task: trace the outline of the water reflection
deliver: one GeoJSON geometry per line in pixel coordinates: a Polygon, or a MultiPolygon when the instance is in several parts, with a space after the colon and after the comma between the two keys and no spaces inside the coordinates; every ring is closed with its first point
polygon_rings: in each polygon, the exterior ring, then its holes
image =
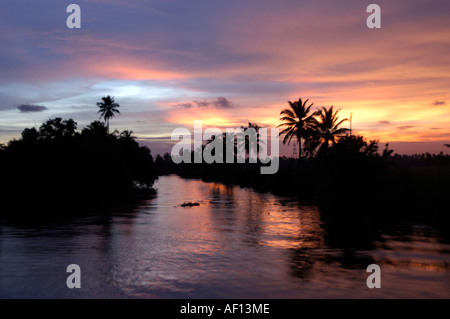
{"type": "Polygon", "coordinates": [[[386,234],[382,236],[382,240],[376,244],[378,248],[376,253],[378,258],[383,260],[383,263],[400,268],[417,268],[418,270],[432,272],[446,272],[449,268],[449,260],[444,257],[450,253],[450,244],[445,244],[440,241],[440,237],[435,229],[428,226],[418,225],[414,225],[410,227],[403,226],[401,232],[388,235],[386,234]]]}
{"type": "Polygon", "coordinates": [[[450,247],[442,238],[438,230],[422,225],[399,225],[371,232],[365,231],[357,232],[343,225],[324,221],[317,207],[303,204],[289,198],[257,193],[253,190],[168,176],[160,179],[157,184],[158,197],[131,205],[115,207],[112,211],[82,217],[61,223],[25,226],[15,223],[3,223],[0,227],[0,297],[87,298],[125,297],[130,298],[310,298],[450,297],[449,278],[450,247]],[[77,292],[65,288],[65,266],[77,262],[82,268],[83,288],[77,292]],[[383,278],[382,289],[370,290],[366,287],[366,267],[374,262],[382,266],[383,278]],[[183,202],[199,202],[199,207],[181,207],[183,202]]]}

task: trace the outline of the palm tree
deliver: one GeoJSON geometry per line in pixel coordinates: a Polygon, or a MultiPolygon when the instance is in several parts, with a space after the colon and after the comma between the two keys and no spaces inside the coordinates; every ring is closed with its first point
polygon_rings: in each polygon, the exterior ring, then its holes
{"type": "Polygon", "coordinates": [[[446,146],[450,148],[450,144],[443,144],[446,146]]]}
{"type": "Polygon", "coordinates": [[[297,140],[299,147],[299,163],[301,162],[302,152],[302,144],[301,140],[305,138],[308,132],[317,124],[317,120],[313,117],[318,114],[316,113],[310,114],[310,110],[313,104],[306,106],[309,99],[303,102],[301,98],[299,100],[294,102],[288,101],[290,108],[281,111],[280,115],[285,115],[279,119],[284,122],[276,127],[287,126],[284,130],[280,132],[280,135],[285,134],[285,136],[283,140],[283,144],[290,143],[293,137],[295,136],[297,140]]]}
{"type": "Polygon", "coordinates": [[[248,131],[248,135],[245,135],[243,143],[243,145],[240,145],[245,151],[249,158],[250,160],[250,154],[252,150],[257,157],[261,148],[264,147],[265,143],[264,141],[260,139],[260,136],[259,131],[261,127],[255,123],[248,122],[248,127],[241,126],[242,132],[242,134],[245,134],[246,130],[250,128],[250,131],[248,131]]]}
{"type": "Polygon", "coordinates": [[[233,154],[235,160],[237,160],[239,155],[241,155],[237,153],[241,150],[244,150],[246,155],[250,159],[250,150],[253,150],[258,156],[259,149],[265,145],[265,142],[261,140],[259,134],[259,130],[262,128],[256,124],[249,122],[247,127],[241,126],[241,132],[234,134],[228,134],[225,132],[220,135],[214,135],[208,140],[204,146],[204,148],[209,148],[211,143],[217,141],[222,144],[223,148],[223,156],[224,162],[226,159],[226,154],[233,154]],[[254,129],[249,131],[248,135],[245,134],[247,129],[254,129]]]}
{"type": "Polygon", "coordinates": [[[305,147],[309,153],[313,153],[319,146],[319,152],[326,150],[331,146],[336,144],[340,138],[350,131],[349,129],[345,128],[340,128],[341,124],[349,120],[346,118],[340,121],[338,115],[340,109],[334,111],[333,106],[329,108],[322,107],[316,114],[318,120],[316,125],[309,131],[309,135],[306,140],[305,147]]]}
{"type": "Polygon", "coordinates": [[[114,98],[109,96],[105,97],[101,97],[103,102],[99,102],[98,101],[97,106],[101,109],[97,112],[101,114],[100,118],[104,117],[105,123],[106,121],[107,132],[109,135],[109,119],[115,116],[115,113],[121,114],[117,108],[121,106],[120,105],[114,101],[114,98]]]}
{"type": "MultiPolygon", "coordinates": [[[[227,155],[225,154],[231,154],[232,152],[235,159],[237,155],[237,143],[234,135],[233,135],[225,132],[220,135],[214,135],[209,139],[207,141],[202,150],[199,149],[195,151],[203,152],[203,150],[208,148],[208,149],[212,147],[210,144],[216,141],[220,144],[222,144],[222,150],[223,161],[226,162],[227,155]]],[[[215,150],[211,155],[215,156],[215,150]]]]}
{"type": "Polygon", "coordinates": [[[131,141],[135,141],[136,139],[136,137],[132,135],[133,133],[133,131],[125,130],[119,134],[120,138],[120,139],[126,141],[130,142],[131,141]]]}
{"type": "Polygon", "coordinates": [[[85,135],[90,136],[98,138],[106,137],[108,135],[106,127],[104,123],[99,121],[95,121],[86,126],[82,131],[82,135],[87,136],[85,135]]]}

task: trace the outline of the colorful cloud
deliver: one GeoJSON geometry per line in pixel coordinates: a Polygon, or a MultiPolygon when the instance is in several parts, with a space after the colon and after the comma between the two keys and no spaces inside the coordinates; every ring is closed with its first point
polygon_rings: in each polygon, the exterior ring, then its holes
{"type": "MultiPolygon", "coordinates": [[[[44,3],[32,1],[21,2],[7,1],[0,2],[0,21],[2,49],[0,53],[0,143],[19,136],[21,130],[54,116],[72,117],[82,126],[98,118],[95,104],[102,96],[113,95],[121,105],[121,115],[112,121],[113,126],[132,129],[141,139],[167,137],[175,126],[192,126],[195,118],[215,126],[245,125],[248,120],[270,127],[279,124],[279,113],[291,99],[308,98],[318,107],[335,105],[343,118],[353,113],[352,125],[355,132],[383,142],[419,142],[436,143],[436,150],[447,151],[442,145],[450,140],[450,109],[448,105],[450,81],[450,3],[445,0],[378,1],[382,11],[382,29],[369,29],[365,26],[367,3],[351,0],[281,1],[160,1],[156,2],[91,0],[79,2],[82,12],[82,28],[76,30],[65,27],[66,3],[53,0],[44,3]],[[45,112],[17,113],[16,105],[46,106],[45,112]]],[[[420,152],[420,148],[411,146],[411,152],[420,152]]]]}

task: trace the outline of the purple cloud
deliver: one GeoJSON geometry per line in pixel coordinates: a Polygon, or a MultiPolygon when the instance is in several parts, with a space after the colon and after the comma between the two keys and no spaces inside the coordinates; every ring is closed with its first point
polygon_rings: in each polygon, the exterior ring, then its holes
{"type": "Polygon", "coordinates": [[[47,110],[48,108],[44,106],[34,105],[27,104],[23,104],[16,107],[22,113],[41,112],[47,110]]]}
{"type": "Polygon", "coordinates": [[[193,106],[200,107],[208,107],[225,108],[229,108],[233,107],[233,103],[227,99],[223,97],[219,97],[214,100],[209,101],[205,100],[201,101],[196,101],[185,103],[178,104],[177,106],[188,108],[195,107],[193,106]]]}
{"type": "Polygon", "coordinates": [[[223,97],[218,97],[212,104],[217,107],[220,108],[228,108],[232,107],[232,102],[223,97]]]}
{"type": "Polygon", "coordinates": [[[210,105],[210,103],[205,100],[203,101],[194,101],[194,102],[197,106],[198,107],[205,107],[210,105]]]}

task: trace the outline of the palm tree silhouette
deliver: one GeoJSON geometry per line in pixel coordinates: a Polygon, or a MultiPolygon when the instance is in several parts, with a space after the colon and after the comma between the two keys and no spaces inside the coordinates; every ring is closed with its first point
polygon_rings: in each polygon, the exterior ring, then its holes
{"type": "Polygon", "coordinates": [[[106,121],[107,132],[109,135],[109,119],[115,116],[115,113],[121,114],[117,108],[121,106],[119,104],[115,102],[114,97],[110,97],[109,95],[106,97],[102,97],[102,102],[97,102],[97,106],[101,109],[97,112],[101,114],[100,118],[104,117],[105,123],[106,121]]]}
{"type": "Polygon", "coordinates": [[[297,140],[299,147],[299,163],[301,162],[302,152],[302,144],[301,140],[305,138],[310,130],[317,125],[317,121],[314,117],[317,113],[310,114],[310,110],[313,105],[313,103],[306,107],[306,105],[309,99],[303,102],[301,98],[299,100],[294,102],[288,101],[290,108],[282,110],[279,115],[285,115],[279,119],[284,122],[276,127],[287,126],[284,130],[280,132],[280,135],[285,134],[285,136],[283,140],[283,144],[290,143],[293,137],[295,136],[297,140]]]}
{"type": "MultiPolygon", "coordinates": [[[[245,162],[246,158],[250,159],[250,151],[252,150],[257,157],[259,151],[266,143],[260,139],[259,130],[262,128],[256,124],[249,122],[247,127],[241,126],[241,132],[234,134],[228,134],[225,132],[220,135],[215,135],[208,139],[204,147],[205,148],[213,147],[210,144],[215,141],[217,141],[222,144],[223,148],[222,151],[223,159],[225,162],[228,154],[233,154],[234,160],[239,161],[241,160],[245,162]],[[242,157],[240,151],[245,151],[245,157],[242,157]],[[246,130],[248,129],[252,129],[247,134],[246,130]]],[[[215,156],[215,151],[211,153],[215,156]]]]}
{"type": "Polygon", "coordinates": [[[133,133],[133,131],[125,130],[124,131],[120,133],[119,138],[122,140],[128,141],[128,142],[137,140],[136,139],[136,137],[132,135],[133,133]]]}
{"type": "Polygon", "coordinates": [[[98,138],[102,138],[108,136],[106,127],[104,123],[99,121],[95,121],[86,126],[82,131],[82,135],[87,136],[95,137],[98,138]]]}
{"type": "MultiPolygon", "coordinates": [[[[223,160],[225,162],[226,162],[227,154],[231,154],[232,153],[234,158],[236,159],[237,153],[237,142],[234,135],[230,135],[225,132],[220,135],[214,135],[209,139],[208,139],[206,143],[203,147],[203,149],[208,149],[213,146],[209,145],[217,140],[221,145],[222,143],[222,150],[218,150],[222,152],[223,160]]],[[[211,155],[215,155],[215,151],[213,151],[211,155]]],[[[204,151],[199,149],[195,151],[199,151],[201,152],[204,151]]]]}
{"type": "Polygon", "coordinates": [[[257,156],[258,156],[260,149],[265,146],[265,142],[262,140],[260,138],[259,130],[262,128],[255,123],[248,122],[248,127],[245,127],[241,126],[242,132],[242,134],[245,134],[248,129],[250,129],[247,135],[245,135],[243,143],[245,144],[239,146],[244,148],[245,151],[249,158],[250,159],[251,152],[257,156]]]}
{"type": "Polygon", "coordinates": [[[307,133],[309,133],[305,143],[305,149],[311,154],[319,147],[319,152],[327,150],[331,146],[336,144],[339,138],[343,136],[351,130],[344,128],[340,128],[340,125],[349,119],[346,118],[340,121],[338,115],[340,109],[334,111],[333,106],[329,108],[322,107],[319,111],[315,113],[318,119],[317,124],[307,133]]]}

